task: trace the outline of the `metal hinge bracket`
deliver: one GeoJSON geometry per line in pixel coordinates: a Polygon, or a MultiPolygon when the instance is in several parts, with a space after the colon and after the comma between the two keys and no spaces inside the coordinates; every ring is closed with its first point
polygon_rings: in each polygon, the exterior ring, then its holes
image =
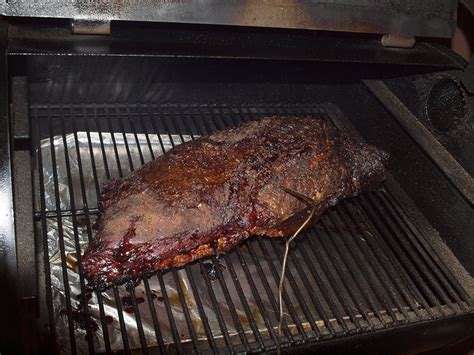
{"type": "Polygon", "coordinates": [[[381,40],[382,46],[386,47],[401,48],[412,48],[416,42],[415,37],[411,36],[411,37],[402,36],[390,34],[387,34],[382,36],[381,40]]]}
{"type": "Polygon", "coordinates": [[[110,35],[111,31],[111,21],[107,20],[99,20],[77,19],[71,19],[71,30],[73,34],[101,35],[110,35]]]}

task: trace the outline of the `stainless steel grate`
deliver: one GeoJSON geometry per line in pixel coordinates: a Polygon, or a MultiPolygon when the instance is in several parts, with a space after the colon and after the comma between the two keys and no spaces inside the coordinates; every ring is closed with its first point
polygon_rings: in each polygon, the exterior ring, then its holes
{"type": "MultiPolygon", "coordinates": [[[[276,348],[277,291],[284,241],[256,237],[222,257],[198,261],[179,270],[173,269],[142,279],[143,294],[117,287],[105,293],[95,293],[94,298],[98,308],[98,324],[88,320],[88,309],[78,312],[78,299],[72,290],[85,290],[86,282],[81,272],[80,257],[84,244],[81,238],[90,239],[93,235],[97,200],[103,183],[112,177],[122,177],[176,144],[256,117],[268,115],[310,115],[334,122],[338,119],[326,107],[308,104],[230,106],[226,105],[169,105],[141,104],[137,105],[38,105],[30,107],[36,163],[38,203],[34,210],[38,236],[44,243],[45,288],[50,330],[60,349],[67,349],[74,353],[88,351],[92,353],[117,350],[117,346],[127,352],[134,348],[184,351],[268,351],[276,348]],[[56,241],[58,252],[55,257],[60,268],[59,283],[52,275],[50,250],[56,241]],[[71,259],[65,229],[70,228],[77,263],[71,259]],[[62,294],[63,309],[57,311],[57,293],[62,294]],[[106,153],[105,140],[111,141],[113,151],[106,153]],[[86,150],[79,150],[79,139],[86,140],[86,150]],[[130,303],[123,303],[124,293],[128,293],[130,303]],[[111,326],[111,308],[115,317],[111,326]]],[[[387,184],[383,189],[344,201],[324,214],[318,222],[295,241],[290,251],[286,290],[284,294],[285,316],[283,346],[306,343],[418,322],[472,311],[471,299],[408,214],[387,184]]]]}

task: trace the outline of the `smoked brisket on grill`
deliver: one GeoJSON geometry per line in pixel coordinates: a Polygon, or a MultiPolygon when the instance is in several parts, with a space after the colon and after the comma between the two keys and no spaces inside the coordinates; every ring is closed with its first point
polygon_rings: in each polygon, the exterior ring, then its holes
{"type": "Polygon", "coordinates": [[[273,117],[251,122],[182,144],[132,173],[128,178],[111,180],[104,187],[99,205],[100,213],[97,232],[82,260],[83,270],[90,286],[101,289],[136,278],[141,274],[174,266],[181,266],[201,257],[225,252],[252,235],[261,236],[282,237],[291,235],[306,218],[309,207],[288,190],[310,197],[317,205],[316,218],[328,207],[347,197],[356,195],[363,190],[374,188],[384,179],[383,161],[387,158],[385,153],[372,146],[358,143],[321,120],[308,118],[279,118],[273,117]]]}

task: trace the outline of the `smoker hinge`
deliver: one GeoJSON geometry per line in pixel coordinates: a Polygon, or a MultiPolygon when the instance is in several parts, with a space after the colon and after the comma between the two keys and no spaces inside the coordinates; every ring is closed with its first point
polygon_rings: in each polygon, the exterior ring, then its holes
{"type": "Polygon", "coordinates": [[[415,37],[411,36],[411,37],[402,36],[390,34],[387,34],[382,36],[381,41],[382,46],[386,47],[401,48],[412,48],[416,42],[415,37]]]}
{"type": "Polygon", "coordinates": [[[77,19],[71,19],[71,30],[73,34],[101,35],[110,35],[111,31],[111,27],[110,20],[99,20],[77,19]]]}

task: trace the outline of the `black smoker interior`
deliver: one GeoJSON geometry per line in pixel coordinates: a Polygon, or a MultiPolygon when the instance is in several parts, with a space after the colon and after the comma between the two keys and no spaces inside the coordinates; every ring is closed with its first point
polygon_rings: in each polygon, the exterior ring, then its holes
{"type": "Polygon", "coordinates": [[[143,294],[114,288],[105,295],[94,294],[98,307],[97,323],[78,316],[78,299],[69,286],[75,282],[85,291],[86,282],[76,264],[77,279],[71,279],[71,264],[63,230],[69,225],[77,242],[72,247],[80,266],[81,238],[92,239],[97,211],[97,198],[105,178],[124,176],[158,154],[166,136],[174,144],[258,117],[271,115],[320,117],[359,138],[390,152],[387,181],[381,189],[346,201],[325,213],[321,220],[296,240],[291,250],[284,301],[286,313],[282,346],[289,351],[414,353],[441,347],[472,336],[474,319],[474,237],[473,184],[474,163],[473,68],[439,40],[419,39],[413,49],[383,48],[378,35],[201,25],[114,23],[111,36],[71,36],[63,21],[16,20],[2,24],[1,93],[1,133],[0,180],[8,189],[2,193],[2,210],[13,210],[14,229],[2,229],[2,282],[12,305],[6,312],[10,327],[3,336],[11,351],[34,352],[52,351],[85,352],[137,351],[162,352],[263,352],[276,350],[277,301],[276,293],[284,243],[280,240],[254,239],[225,256],[196,262],[181,269],[189,282],[185,288],[179,281],[177,269],[150,276],[162,287],[167,280],[176,285],[176,297],[164,288],[158,288],[165,312],[157,314],[155,297],[147,280],[142,280],[143,294]],[[93,147],[90,137],[104,138],[107,134],[118,145],[114,138],[123,140],[124,155],[102,153],[100,144],[93,147]],[[58,286],[51,276],[50,233],[57,233],[57,262],[63,282],[58,286]],[[74,149],[80,136],[85,138],[86,152],[78,154],[80,162],[71,162],[69,152],[50,148],[56,143],[74,149]],[[121,291],[130,293],[131,314],[122,313],[121,291]],[[57,310],[54,299],[60,287],[65,307],[57,310]],[[110,325],[107,303],[117,307],[110,325]],[[184,330],[177,326],[176,311],[183,315],[184,330]],[[206,269],[215,265],[215,280],[209,280],[206,269]],[[154,316],[146,321],[141,313],[145,308],[154,316]],[[170,329],[171,341],[163,337],[163,328],[170,329]],[[53,162],[46,168],[46,156],[53,162]],[[130,332],[131,321],[137,336],[130,332]],[[194,308],[188,309],[188,296],[194,308]]]}

